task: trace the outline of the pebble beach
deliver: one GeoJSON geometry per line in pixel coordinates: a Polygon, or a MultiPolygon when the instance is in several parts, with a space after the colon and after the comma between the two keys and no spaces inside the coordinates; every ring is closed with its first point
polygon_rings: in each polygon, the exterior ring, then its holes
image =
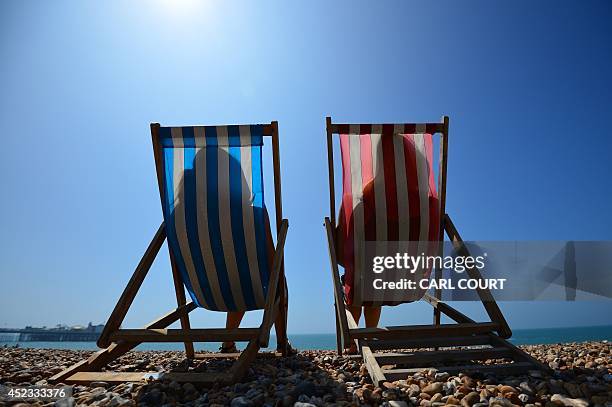
{"type": "MultiPolygon", "coordinates": [[[[532,371],[520,376],[500,377],[475,373],[454,375],[433,368],[424,370],[398,381],[385,383],[380,388],[373,385],[361,360],[354,357],[339,357],[334,351],[303,351],[294,356],[286,358],[261,358],[254,363],[243,381],[234,385],[205,387],[192,384],[162,381],[114,384],[96,381],[87,386],[73,385],[73,397],[54,401],[27,400],[15,401],[0,401],[0,406],[23,406],[27,405],[50,406],[92,405],[105,407],[174,405],[193,406],[294,406],[298,407],[319,406],[357,406],[361,405],[405,407],[411,406],[434,407],[452,406],[471,407],[497,406],[502,407],[524,406],[529,407],[582,407],[593,406],[612,407],[612,360],[610,342],[594,342],[520,346],[527,352],[553,369],[553,373],[532,371]]],[[[46,385],[47,378],[90,355],[91,351],[14,348],[0,348],[0,384],[6,386],[46,385]]],[[[120,371],[198,371],[226,369],[232,362],[217,358],[204,361],[186,362],[183,352],[167,351],[132,351],[111,365],[110,369],[120,371]]]]}

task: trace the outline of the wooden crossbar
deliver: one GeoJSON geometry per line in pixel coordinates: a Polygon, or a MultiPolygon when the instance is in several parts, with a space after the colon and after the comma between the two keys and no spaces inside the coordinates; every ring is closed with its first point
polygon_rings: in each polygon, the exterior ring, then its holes
{"type": "Polygon", "coordinates": [[[553,371],[549,366],[541,362],[526,352],[522,350],[515,345],[511,343],[507,340],[496,335],[490,335],[491,339],[491,344],[494,346],[501,346],[506,347],[512,351],[515,355],[515,359],[527,362],[532,364],[536,369],[547,372],[552,373],[553,371]]]}
{"type": "MultiPolygon", "coordinates": [[[[194,359],[200,360],[219,359],[237,359],[241,356],[241,352],[235,353],[216,353],[210,352],[212,353],[195,353],[194,359]]],[[[257,359],[270,359],[282,356],[281,352],[258,352],[256,356],[257,359]]]]}
{"type": "Polygon", "coordinates": [[[375,350],[394,349],[416,349],[423,348],[446,347],[460,346],[483,345],[489,345],[491,342],[491,338],[487,335],[476,335],[474,336],[450,337],[429,337],[399,340],[364,340],[364,344],[375,350]]]}
{"type": "Polygon", "coordinates": [[[371,350],[369,346],[364,346],[361,347],[363,358],[369,373],[376,386],[379,382],[387,380],[379,364],[371,350]]]}
{"type": "Polygon", "coordinates": [[[427,129],[430,134],[438,133],[442,133],[446,130],[444,123],[436,122],[432,123],[366,123],[355,123],[351,124],[343,123],[332,123],[330,129],[333,134],[337,134],[343,129],[348,129],[347,135],[356,135],[355,133],[351,133],[350,130],[351,126],[355,125],[360,126],[371,126],[373,127],[378,126],[383,127],[399,125],[427,129]]]}
{"type": "Polygon", "coordinates": [[[259,328],[246,328],[224,329],[192,329],[188,330],[178,329],[121,329],[114,332],[110,337],[112,341],[143,342],[183,342],[187,341],[196,342],[242,341],[248,341],[256,337],[260,332],[259,328]]]}
{"type": "Polygon", "coordinates": [[[445,303],[432,296],[427,293],[426,292],[422,299],[427,302],[435,309],[441,313],[444,314],[456,322],[461,323],[475,323],[475,321],[459,311],[445,303]]]}
{"type": "Polygon", "coordinates": [[[426,325],[396,326],[380,328],[365,328],[349,329],[351,337],[359,339],[375,338],[386,339],[393,339],[426,338],[430,336],[441,337],[452,337],[486,333],[495,331],[499,326],[497,323],[487,322],[485,323],[466,323],[458,324],[426,325]]]}
{"type": "Polygon", "coordinates": [[[425,365],[429,363],[446,361],[469,360],[502,359],[511,357],[515,355],[510,349],[503,347],[489,347],[487,348],[442,350],[436,351],[419,351],[408,353],[375,353],[374,356],[379,364],[383,365],[388,364],[397,364],[406,367],[412,366],[416,367],[425,365]]]}
{"type": "Polygon", "coordinates": [[[86,384],[95,381],[103,381],[108,383],[135,382],[153,380],[164,380],[180,382],[202,383],[211,384],[218,383],[223,384],[232,382],[232,375],[227,373],[199,372],[142,372],[78,372],[68,378],[67,382],[75,384],[86,384]]]}
{"type": "Polygon", "coordinates": [[[387,380],[392,381],[405,379],[410,375],[420,372],[424,369],[432,368],[442,372],[446,372],[452,375],[460,373],[476,372],[481,373],[489,373],[503,375],[521,374],[533,367],[530,363],[524,362],[517,362],[513,363],[488,365],[481,365],[443,366],[436,366],[416,368],[382,370],[387,380]]]}
{"type": "MultiPolygon", "coordinates": [[[[491,293],[488,289],[481,289],[479,286],[476,290],[489,317],[494,321],[500,324],[498,331],[502,338],[509,338],[512,334],[511,330],[504,316],[491,293]]],[[[462,256],[470,256],[469,252],[451,219],[449,215],[445,215],[444,220],[444,227],[449,237],[455,248],[459,251],[458,254],[462,256]]],[[[466,270],[470,278],[476,280],[481,280],[482,278],[480,271],[474,267],[467,267],[466,270]]]]}

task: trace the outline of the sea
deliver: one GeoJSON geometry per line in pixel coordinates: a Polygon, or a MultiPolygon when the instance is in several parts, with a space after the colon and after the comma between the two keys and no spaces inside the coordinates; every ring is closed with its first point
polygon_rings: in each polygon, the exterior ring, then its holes
{"type": "MultiPolygon", "coordinates": [[[[605,340],[612,341],[612,325],[608,326],[596,326],[526,329],[513,329],[513,335],[510,341],[516,345],[537,344],[552,344],[574,342],[599,341],[605,340]]],[[[336,350],[336,335],[332,333],[323,333],[321,334],[290,334],[289,338],[293,346],[300,350],[336,350]]],[[[85,350],[94,350],[98,349],[95,342],[18,342],[6,334],[0,334],[0,347],[6,346],[10,347],[17,346],[25,348],[39,348],[85,350]]],[[[136,350],[183,350],[183,343],[149,343],[139,345],[136,350]]],[[[219,347],[220,343],[195,343],[196,350],[216,351],[219,347]]],[[[270,339],[270,345],[276,344],[273,334],[270,339]]]]}

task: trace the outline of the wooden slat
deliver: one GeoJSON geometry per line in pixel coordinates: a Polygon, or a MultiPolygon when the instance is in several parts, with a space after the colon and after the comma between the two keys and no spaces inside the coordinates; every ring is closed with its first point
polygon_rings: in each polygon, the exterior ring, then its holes
{"type": "Polygon", "coordinates": [[[491,334],[491,343],[496,346],[503,346],[513,352],[516,360],[521,360],[532,364],[534,369],[541,370],[547,372],[552,372],[553,370],[548,366],[538,360],[508,341],[496,335],[491,334]]]}
{"type": "Polygon", "coordinates": [[[233,353],[199,353],[195,352],[194,359],[200,360],[211,359],[236,359],[240,356],[241,352],[233,353]]]}
{"type": "MultiPolygon", "coordinates": [[[[444,129],[444,123],[377,123],[379,124],[371,123],[366,124],[364,123],[359,124],[357,123],[350,124],[344,123],[335,123],[330,125],[332,134],[338,134],[339,130],[344,127],[348,128],[352,125],[365,126],[363,125],[372,126],[393,126],[398,124],[402,125],[415,126],[420,126],[427,127],[427,129],[434,129],[432,133],[441,133],[444,129]]],[[[354,133],[347,133],[348,135],[352,135],[354,133]]]]}
{"type": "MultiPolygon", "coordinates": [[[[439,209],[440,222],[439,237],[440,243],[438,249],[438,254],[442,256],[443,254],[444,228],[445,215],[446,197],[447,169],[449,122],[449,116],[442,116],[442,124],[439,157],[439,174],[438,179],[439,209]]],[[[437,308],[434,308],[434,324],[439,325],[441,321],[441,310],[437,308]]],[[[436,268],[435,273],[435,278],[438,282],[442,277],[442,271],[440,268],[436,268]]],[[[434,293],[436,299],[441,299],[442,291],[441,287],[437,287],[434,293]]]]}
{"type": "Polygon", "coordinates": [[[263,135],[266,136],[273,136],[275,130],[273,124],[269,125],[265,124],[263,128],[263,135]]]}
{"type": "Polygon", "coordinates": [[[335,200],[334,168],[333,147],[333,132],[332,130],[333,126],[331,117],[327,116],[326,119],[327,147],[328,163],[328,181],[329,189],[330,211],[330,220],[333,227],[337,226],[336,225],[335,200]]]}
{"type": "MultiPolygon", "coordinates": [[[[288,228],[288,221],[283,219],[282,197],[280,159],[279,135],[278,122],[273,120],[271,124],[273,172],[275,201],[275,214],[277,234],[277,247],[279,244],[282,232],[283,222],[287,222],[288,228]]],[[[280,257],[280,272],[277,287],[280,300],[280,305],[275,311],[278,315],[274,318],[277,337],[277,343],[283,345],[283,353],[287,352],[288,339],[287,338],[287,318],[288,320],[287,308],[288,301],[286,297],[287,295],[284,264],[284,256],[280,257]]],[[[261,346],[267,346],[269,340],[260,341],[261,346]]],[[[279,250],[284,251],[283,247],[279,250]]]]}
{"type": "Polygon", "coordinates": [[[379,384],[387,380],[377,360],[374,356],[369,346],[362,346],[361,349],[362,355],[370,376],[375,386],[379,386],[379,384]]]}
{"type": "Polygon", "coordinates": [[[350,338],[348,332],[348,326],[344,311],[345,307],[339,277],[338,270],[337,255],[335,245],[335,232],[336,220],[334,170],[334,165],[332,120],[330,116],[326,116],[326,141],[327,147],[328,177],[329,195],[330,215],[324,221],[328,243],[328,247],[334,291],[334,302],[336,326],[337,346],[337,350],[338,354],[342,354],[345,346],[349,346],[350,342],[350,338]]]}
{"type": "Polygon", "coordinates": [[[234,382],[242,379],[246,374],[250,365],[255,359],[260,348],[259,344],[257,340],[252,340],[243,351],[239,357],[229,370],[228,373],[230,373],[232,378],[232,382],[234,382]]]}
{"type": "Polygon", "coordinates": [[[205,383],[211,384],[218,383],[230,383],[232,378],[231,374],[223,373],[214,373],[206,372],[202,373],[164,372],[78,372],[69,377],[66,381],[67,384],[84,384],[96,381],[103,381],[108,383],[135,382],[150,380],[164,380],[180,382],[205,383]]]}
{"type": "MultiPolygon", "coordinates": [[[[64,383],[66,379],[75,373],[83,370],[87,370],[89,366],[89,359],[84,359],[80,361],[59,372],[47,379],[47,381],[51,384],[64,383]]],[[[103,351],[100,351],[93,355],[99,354],[103,351]]]]}
{"type": "Polygon", "coordinates": [[[154,321],[146,325],[144,329],[159,329],[164,328],[179,319],[181,315],[189,313],[197,308],[197,306],[194,302],[190,301],[186,305],[180,306],[154,321]]]}
{"type": "MultiPolygon", "coordinates": [[[[477,292],[491,320],[500,324],[499,330],[497,330],[501,337],[508,338],[513,334],[504,316],[491,293],[488,289],[483,289],[477,288],[477,292]]],[[[469,250],[467,248],[463,243],[463,241],[456,228],[449,216],[445,214],[444,226],[449,238],[453,243],[455,248],[459,250],[458,254],[462,256],[470,256],[469,250]]],[[[465,269],[471,279],[480,280],[482,279],[480,272],[476,267],[469,267],[465,269]]]]}
{"type": "Polygon", "coordinates": [[[183,342],[187,341],[196,342],[242,341],[248,341],[256,337],[260,332],[259,328],[237,328],[233,329],[191,329],[187,331],[180,329],[120,329],[110,336],[113,341],[144,342],[183,342]]]}
{"type": "Polygon", "coordinates": [[[459,311],[449,305],[426,293],[425,294],[422,299],[427,302],[431,305],[436,309],[450,318],[459,323],[476,323],[475,321],[459,311]]]}
{"type": "MultiPolygon", "coordinates": [[[[160,125],[157,123],[152,123],[150,127],[151,129],[152,142],[157,175],[158,179],[158,184],[161,202],[164,203],[165,189],[163,183],[164,176],[163,163],[163,151],[160,140],[159,133],[160,125]]],[[[174,256],[173,251],[168,247],[176,299],[177,301],[177,306],[180,307],[186,304],[185,289],[174,256]]],[[[187,358],[193,358],[195,352],[192,342],[185,341],[184,345],[187,358]]],[[[184,314],[180,316],[181,329],[190,330],[189,314],[184,314]]],[[[119,328],[117,327],[113,331],[119,328]]]]}
{"type": "MultiPolygon", "coordinates": [[[[263,126],[262,136],[272,136],[273,134],[273,128],[271,124],[262,124],[263,126]]],[[[235,124],[233,125],[225,125],[228,126],[249,126],[252,124],[235,124]]],[[[159,127],[160,127],[160,123],[151,123],[151,125],[155,125],[159,127]]],[[[201,125],[194,125],[194,127],[201,126],[207,126],[205,125],[199,124],[201,125]]],[[[258,124],[254,124],[252,125],[256,125],[258,124]]]]}
{"type": "MultiPolygon", "coordinates": [[[[175,294],[177,301],[177,305],[180,307],[186,304],[186,299],[185,290],[181,276],[172,251],[170,249],[169,254],[171,265],[175,294]]],[[[193,359],[195,352],[193,342],[189,341],[184,341],[185,352],[188,359],[193,359]]],[[[189,315],[186,313],[180,316],[180,323],[182,330],[187,331],[191,330],[189,315]]]]}
{"type": "MultiPolygon", "coordinates": [[[[195,353],[195,359],[201,360],[212,359],[235,359],[240,358],[241,352],[235,353],[224,353],[213,352],[209,353],[195,353]]],[[[270,359],[283,356],[280,352],[258,352],[257,355],[257,359],[270,359]]]]}
{"type": "Polygon", "coordinates": [[[337,336],[339,337],[338,344],[338,353],[342,354],[344,346],[349,346],[351,339],[349,335],[349,324],[347,315],[350,315],[346,309],[343,296],[342,287],[339,274],[334,237],[333,232],[333,227],[330,218],[326,217],[325,220],[326,233],[328,242],[328,251],[331,269],[331,274],[334,292],[334,302],[336,317],[338,322],[337,329],[338,327],[337,336]]]}
{"type": "Polygon", "coordinates": [[[510,349],[503,347],[496,347],[494,348],[484,348],[451,350],[427,351],[420,351],[409,353],[375,353],[374,356],[379,364],[385,365],[388,364],[400,364],[406,367],[417,367],[425,364],[444,361],[465,360],[477,360],[494,359],[511,358],[514,354],[510,349]]]}
{"type": "Polygon", "coordinates": [[[271,327],[275,320],[276,314],[274,307],[278,308],[283,307],[283,303],[277,299],[277,293],[279,289],[284,291],[284,287],[279,287],[281,277],[285,242],[288,229],[288,219],[283,219],[280,225],[278,239],[272,266],[272,271],[269,283],[269,289],[267,294],[266,303],[259,336],[259,344],[262,346],[267,346],[271,327]]]}
{"type": "Polygon", "coordinates": [[[349,331],[352,338],[367,339],[365,338],[393,339],[414,338],[435,336],[436,337],[443,337],[464,336],[468,335],[486,333],[494,331],[500,326],[496,323],[486,322],[488,323],[470,323],[456,324],[399,326],[378,328],[364,328],[350,329],[349,331]]]}
{"type": "Polygon", "coordinates": [[[523,362],[517,362],[517,363],[490,365],[474,365],[430,367],[400,369],[382,370],[387,380],[393,381],[405,379],[409,376],[422,371],[425,369],[435,369],[441,372],[447,372],[452,375],[460,373],[476,372],[481,373],[489,373],[503,375],[521,374],[529,370],[533,366],[529,363],[523,362]]]}
{"type": "Polygon", "coordinates": [[[410,349],[459,346],[486,345],[491,344],[491,338],[487,335],[476,335],[474,336],[450,337],[439,337],[435,336],[423,338],[419,338],[400,340],[364,340],[364,344],[375,350],[394,349],[410,349]]]}

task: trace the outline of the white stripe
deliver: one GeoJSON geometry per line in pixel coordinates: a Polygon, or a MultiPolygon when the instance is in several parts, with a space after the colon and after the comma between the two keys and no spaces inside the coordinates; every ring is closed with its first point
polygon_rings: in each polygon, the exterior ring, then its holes
{"type": "MultiPolygon", "coordinates": [[[[360,305],[363,300],[363,282],[362,267],[364,259],[363,246],[365,242],[364,224],[363,191],[361,167],[361,161],[360,136],[348,136],[350,157],[351,173],[351,187],[352,195],[354,235],[354,286],[353,305],[360,305]]],[[[350,130],[352,134],[359,134],[359,125],[351,125],[350,130]]]]}
{"type": "Polygon", "coordinates": [[[175,228],[180,250],[192,288],[199,302],[206,307],[208,307],[203,295],[192,258],[188,240],[185,215],[184,182],[184,146],[181,128],[172,128],[171,133],[173,144],[173,191],[175,228]]]}
{"type": "Polygon", "coordinates": [[[218,153],[218,175],[219,215],[220,230],[224,256],[232,293],[237,309],[242,310],[246,308],[245,306],[234,249],[231,222],[230,192],[229,173],[229,162],[230,158],[228,148],[223,146],[228,145],[228,136],[227,127],[223,126],[217,126],[217,138],[219,142],[218,153]]]}
{"type": "Polygon", "coordinates": [[[256,234],[255,232],[253,200],[254,200],[252,178],[252,159],[250,126],[239,126],[241,146],[240,150],[241,158],[241,168],[243,173],[242,180],[242,209],[243,219],[244,237],[250,274],[257,307],[264,307],[265,301],[260,275],[256,244],[256,234]]]}
{"type": "MultiPolygon", "coordinates": [[[[391,245],[398,253],[400,248],[400,242],[404,242],[409,241],[410,237],[409,232],[409,215],[408,196],[405,161],[403,139],[404,125],[396,124],[392,135],[386,137],[392,137],[394,160],[395,178],[398,215],[398,242],[391,245]]],[[[398,290],[385,291],[385,301],[399,302],[402,298],[402,291],[398,290]]],[[[407,274],[402,270],[396,270],[394,277],[400,278],[413,277],[407,274]]]]}
{"type": "MultiPolygon", "coordinates": [[[[429,204],[428,200],[429,182],[429,176],[426,151],[423,134],[415,134],[413,137],[415,142],[417,177],[419,186],[420,216],[419,246],[418,250],[419,256],[422,252],[427,256],[429,224],[429,204]]],[[[419,278],[423,278],[426,270],[423,268],[417,272],[419,278]]]]}
{"type": "Polygon", "coordinates": [[[206,273],[211,289],[214,301],[219,310],[227,310],[222,294],[214,261],[213,253],[210,241],[207,206],[208,202],[207,191],[207,182],[205,136],[205,132],[204,127],[196,127],[194,130],[197,149],[195,159],[196,201],[197,221],[200,249],[203,260],[206,273]]]}

